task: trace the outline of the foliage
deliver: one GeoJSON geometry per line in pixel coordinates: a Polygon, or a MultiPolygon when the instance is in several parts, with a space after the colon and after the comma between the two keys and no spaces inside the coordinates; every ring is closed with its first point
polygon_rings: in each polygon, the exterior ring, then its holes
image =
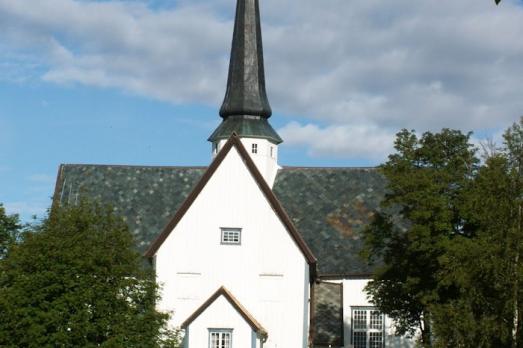
{"type": "Polygon", "coordinates": [[[134,248],[133,238],[124,222],[113,214],[111,209],[87,202],[81,202],[75,206],[54,207],[46,220],[39,226],[28,232],[20,244],[13,246],[9,254],[0,264],[0,347],[174,347],[178,345],[176,333],[166,329],[168,315],[155,310],[155,302],[158,297],[158,290],[152,270],[146,268],[140,255],[134,248]]]}
{"type": "Polygon", "coordinates": [[[463,238],[457,243],[449,245],[448,252],[441,260],[441,286],[452,286],[458,289],[460,295],[435,310],[436,315],[435,326],[440,347],[522,347],[521,332],[522,291],[520,285],[523,274],[520,258],[523,239],[521,225],[522,220],[523,158],[523,118],[519,124],[514,124],[504,135],[504,146],[486,160],[465,196],[462,215],[469,223],[471,238],[463,238]]]}
{"type": "Polygon", "coordinates": [[[17,215],[7,215],[4,208],[2,204],[0,204],[0,259],[2,259],[6,256],[11,245],[14,244],[17,239],[21,229],[21,226],[17,215]]]}
{"type": "Polygon", "coordinates": [[[465,230],[459,211],[463,192],[473,177],[478,161],[475,155],[475,151],[469,141],[470,134],[463,134],[458,131],[445,129],[435,134],[428,132],[418,138],[414,131],[403,130],[397,134],[395,145],[396,151],[380,169],[388,181],[388,191],[382,204],[382,208],[365,233],[365,246],[364,254],[370,262],[380,261],[373,279],[366,288],[366,292],[377,306],[396,321],[396,330],[398,334],[414,334],[417,329],[421,332],[421,341],[424,346],[431,346],[431,307],[446,298],[453,289],[439,289],[437,275],[440,268],[438,259],[444,255],[448,241],[463,234],[465,230]]]}

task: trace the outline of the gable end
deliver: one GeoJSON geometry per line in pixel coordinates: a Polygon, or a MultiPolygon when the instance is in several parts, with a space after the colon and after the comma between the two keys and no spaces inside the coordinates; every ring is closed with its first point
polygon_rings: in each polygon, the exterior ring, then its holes
{"type": "Polygon", "coordinates": [[[235,147],[250,173],[268,201],[272,208],[276,213],[280,220],[284,225],[311,267],[312,273],[314,273],[317,260],[310,249],[294,226],[292,222],[280,203],[264,179],[242,144],[240,139],[234,132],[215,158],[193,190],[186,199],[173,217],[158,236],[152,243],[145,254],[146,257],[152,258],[183,217],[232,148],[235,147]]]}

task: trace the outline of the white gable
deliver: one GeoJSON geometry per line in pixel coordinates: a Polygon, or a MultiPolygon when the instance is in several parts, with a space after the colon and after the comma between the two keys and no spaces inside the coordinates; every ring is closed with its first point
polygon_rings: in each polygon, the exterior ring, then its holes
{"type": "Polygon", "coordinates": [[[181,219],[156,252],[156,265],[158,281],[163,285],[162,300],[159,305],[160,309],[174,311],[173,324],[178,325],[191,314],[213,290],[222,285],[231,290],[237,297],[267,329],[270,337],[264,347],[306,347],[308,333],[309,267],[304,255],[274,210],[245,164],[237,149],[233,146],[181,219]],[[241,245],[222,245],[220,228],[241,228],[241,245]]]}
{"type": "Polygon", "coordinates": [[[185,347],[208,347],[209,337],[211,330],[216,332],[223,331],[230,332],[231,336],[232,344],[235,347],[256,348],[260,346],[258,335],[232,305],[224,296],[220,296],[211,304],[186,328],[185,343],[185,347]]]}

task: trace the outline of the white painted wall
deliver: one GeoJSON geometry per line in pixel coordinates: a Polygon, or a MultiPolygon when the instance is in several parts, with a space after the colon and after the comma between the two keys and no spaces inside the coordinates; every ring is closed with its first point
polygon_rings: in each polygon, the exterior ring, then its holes
{"type": "MultiPolygon", "coordinates": [[[[257,138],[249,138],[241,137],[241,141],[247,151],[250,155],[260,172],[270,187],[272,188],[278,171],[281,167],[278,166],[278,145],[275,144],[265,139],[257,138]],[[257,144],[257,153],[252,153],[252,144],[257,144]]],[[[216,148],[218,152],[228,140],[220,140],[216,148]]],[[[213,159],[217,153],[213,149],[213,159]]]]}
{"type": "Polygon", "coordinates": [[[271,207],[249,172],[235,148],[233,147],[183,218],[158,251],[156,257],[157,280],[163,285],[162,300],[158,303],[161,310],[174,311],[172,324],[177,327],[187,318],[222,285],[226,287],[269,333],[268,341],[264,344],[265,348],[306,347],[308,334],[309,268],[303,255],[271,207]],[[242,246],[220,245],[220,227],[242,227],[242,246]]]}
{"type": "MultiPolygon", "coordinates": [[[[352,307],[354,306],[367,307],[374,307],[368,300],[364,291],[364,288],[369,281],[369,279],[346,279],[341,281],[331,281],[334,283],[343,283],[343,294],[344,338],[345,347],[348,348],[353,347],[351,344],[351,321],[352,307]]],[[[385,348],[411,348],[415,347],[414,341],[408,338],[395,336],[393,328],[393,321],[389,318],[385,316],[385,348]]]]}
{"type": "Polygon", "coordinates": [[[256,334],[246,321],[224,297],[220,296],[197,318],[191,324],[186,331],[186,337],[183,345],[187,348],[197,347],[204,348],[209,347],[209,329],[232,329],[232,347],[258,348],[260,339],[256,338],[256,334]]]}

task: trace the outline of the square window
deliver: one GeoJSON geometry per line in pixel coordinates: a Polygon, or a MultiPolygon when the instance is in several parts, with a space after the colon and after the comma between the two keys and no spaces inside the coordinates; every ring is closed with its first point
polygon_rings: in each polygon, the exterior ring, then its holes
{"type": "Polygon", "coordinates": [[[221,244],[232,245],[240,245],[241,243],[241,228],[221,228],[221,244]]]}
{"type": "Polygon", "coordinates": [[[232,346],[232,330],[230,329],[209,329],[209,347],[212,348],[231,348],[232,346]]]}
{"type": "Polygon", "coordinates": [[[258,152],[258,144],[254,143],[252,145],[252,150],[251,150],[253,154],[257,154],[258,152]]]}

